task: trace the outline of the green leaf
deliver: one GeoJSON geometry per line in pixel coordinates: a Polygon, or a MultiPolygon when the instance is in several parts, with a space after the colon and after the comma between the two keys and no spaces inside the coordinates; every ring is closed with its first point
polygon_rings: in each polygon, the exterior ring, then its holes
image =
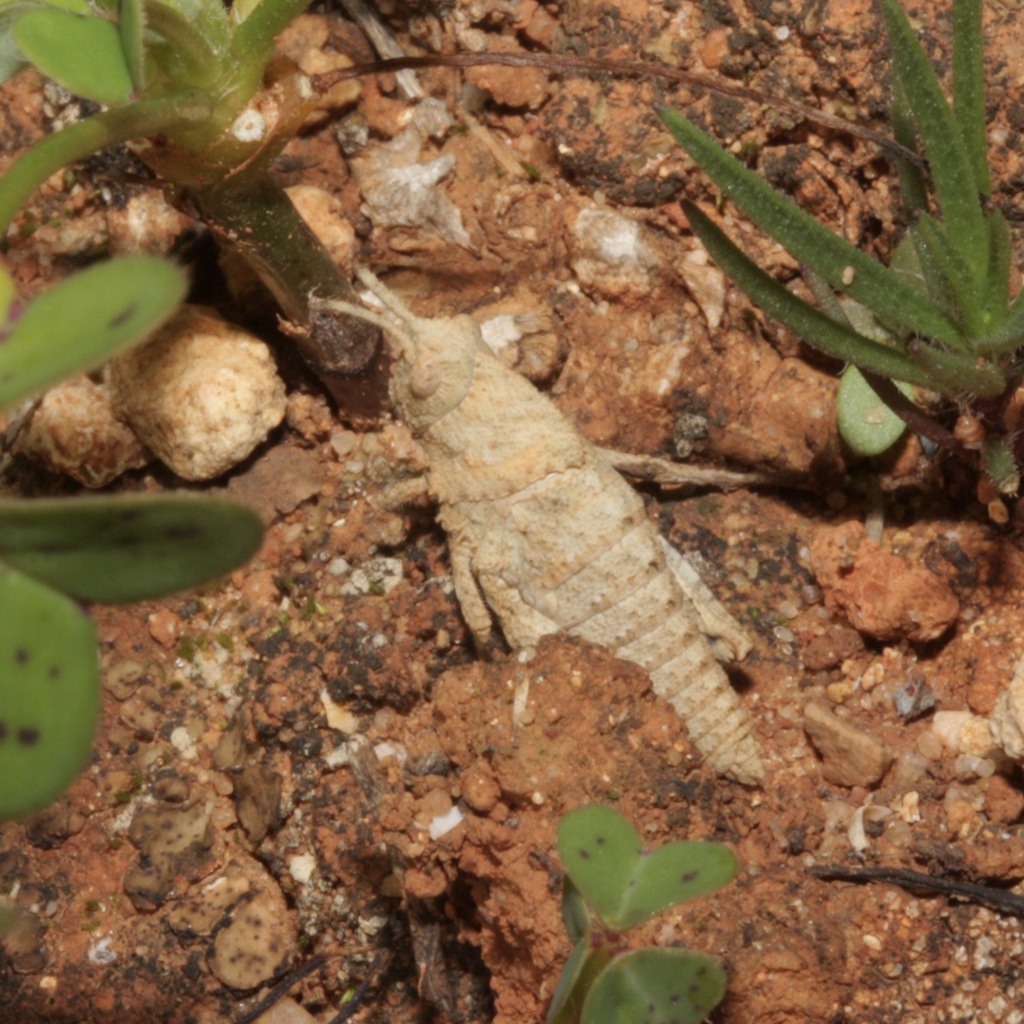
{"type": "Polygon", "coordinates": [[[999,366],[976,355],[947,351],[921,343],[915,343],[908,346],[908,357],[926,373],[931,382],[932,389],[953,397],[967,393],[980,397],[994,398],[1001,395],[1006,391],[1008,384],[1006,376],[999,366]]]}
{"type": "Polygon", "coordinates": [[[1020,469],[1012,449],[1005,439],[994,439],[983,442],[983,462],[985,470],[1001,494],[1009,496],[1015,495],[1020,487],[1020,469]]]}
{"type": "Polygon", "coordinates": [[[864,337],[802,301],[758,267],[747,257],[695,206],[685,202],[684,209],[694,230],[711,255],[722,268],[754,302],[796,332],[807,343],[831,356],[854,364],[882,376],[940,390],[925,370],[896,349],[864,337]]]}
{"type": "Polygon", "coordinates": [[[583,1008],[582,1024],[699,1024],[724,997],[727,981],[724,970],[713,958],[696,952],[674,949],[644,948],[627,953],[613,961],[600,975],[590,989],[583,1008]]]}
{"type": "Polygon", "coordinates": [[[562,908],[563,918],[570,941],[576,944],[588,937],[590,932],[590,922],[585,900],[570,878],[566,877],[564,881],[563,890],[562,908]]]}
{"type": "Polygon", "coordinates": [[[110,22],[94,16],[84,16],[56,9],[40,9],[27,12],[14,25],[13,38],[24,55],[43,73],[76,94],[103,104],[115,105],[127,102],[132,93],[132,80],[121,44],[118,28],[110,22]]]}
{"type": "Polygon", "coordinates": [[[124,349],[138,342],[164,322],[184,297],[187,282],[183,272],[164,260],[147,256],[130,256],[95,265],[67,279],[35,299],[17,319],[5,325],[6,338],[0,346],[0,408],[12,404],[73,373],[89,370],[124,349]]]}
{"type": "Polygon", "coordinates": [[[22,15],[29,11],[46,8],[56,8],[69,10],[84,15],[90,14],[90,8],[84,0],[9,0],[0,0],[0,83],[4,82],[24,68],[29,66],[29,62],[16,44],[13,37],[13,27],[22,15]]]}
{"type": "MultiPolygon", "coordinates": [[[[898,0],[881,0],[892,50],[894,74],[899,76],[923,141],[944,225],[973,272],[977,287],[982,285],[987,264],[988,244],[972,162],[960,128],[944,95],[936,74],[917,38],[898,0]]],[[[937,332],[929,331],[934,337],[941,337],[937,332]]]]}
{"type": "Polygon", "coordinates": [[[988,289],[982,300],[983,308],[984,336],[992,333],[1000,327],[1006,318],[1009,300],[1010,275],[1012,255],[1012,246],[1009,229],[1006,219],[998,209],[994,208],[986,211],[985,217],[989,235],[989,252],[988,289]]]}
{"type": "Polygon", "coordinates": [[[141,93],[145,87],[144,34],[145,28],[145,13],[142,0],[118,0],[118,26],[122,50],[135,91],[141,93]]]}
{"type": "Polygon", "coordinates": [[[22,2],[11,2],[0,5],[0,83],[5,82],[30,64],[13,39],[13,28],[19,18],[30,10],[38,9],[42,5],[34,0],[22,0],[22,2]]]}
{"type": "Polygon", "coordinates": [[[211,97],[201,91],[193,90],[134,102],[96,114],[42,139],[16,159],[0,178],[0,235],[4,232],[35,190],[53,173],[76,161],[115,144],[208,121],[212,105],[211,97]]]}
{"type": "MultiPolygon", "coordinates": [[[[840,434],[853,451],[859,455],[869,457],[883,453],[899,440],[907,429],[906,423],[889,408],[874,391],[857,368],[851,365],[843,373],[837,395],[837,421],[840,434]]],[[[907,384],[898,384],[900,390],[911,398],[914,390],[907,384]]]]}
{"type": "Polygon", "coordinates": [[[247,63],[261,63],[268,60],[274,49],[275,37],[283,31],[308,5],[309,0],[261,0],[256,5],[248,6],[247,15],[236,27],[232,37],[231,51],[235,59],[247,63]]]}
{"type": "Polygon", "coordinates": [[[186,495],[146,495],[0,502],[0,560],[45,584],[79,599],[108,603],[136,601],[156,597],[219,578],[248,560],[259,548],[263,531],[259,518],[249,508],[231,501],[186,495]]]}
{"type": "Polygon", "coordinates": [[[595,805],[574,810],[562,818],[558,828],[557,847],[567,874],[599,918],[609,926],[620,929],[634,927],[667,908],[721,888],[736,875],[736,861],[731,849],[719,843],[681,842],[666,844],[649,853],[643,851],[639,835],[626,819],[610,808],[595,805]]]}
{"type": "MultiPolygon", "coordinates": [[[[896,156],[896,163],[901,189],[901,199],[908,221],[919,211],[927,211],[929,207],[926,179],[922,167],[902,156],[896,156]]],[[[906,149],[918,154],[916,125],[906,92],[899,75],[892,75],[892,105],[893,139],[906,149]]]]}
{"type": "Polygon", "coordinates": [[[980,0],[953,0],[953,109],[955,120],[960,128],[975,177],[976,188],[983,196],[989,196],[991,189],[987,150],[985,104],[983,17],[980,0]]]}
{"type": "Polygon", "coordinates": [[[1010,352],[1024,343],[1024,289],[1021,289],[1011,305],[1000,325],[983,338],[976,341],[975,348],[979,352],[991,355],[1010,352]]]}
{"type": "Polygon", "coordinates": [[[224,9],[219,2],[213,8],[208,4],[188,5],[164,3],[159,0],[145,0],[146,27],[159,41],[151,40],[148,45],[154,67],[158,68],[169,89],[182,90],[189,88],[214,88],[228,72],[225,55],[230,40],[228,23],[224,9]]]}
{"type": "MultiPolygon", "coordinates": [[[[983,328],[982,303],[984,296],[979,294],[974,273],[965,261],[959,248],[953,244],[943,226],[927,213],[922,211],[916,223],[911,224],[908,232],[917,250],[921,266],[933,298],[939,303],[944,294],[968,337],[976,337],[983,328]]],[[[965,352],[970,350],[970,344],[964,343],[961,347],[965,352]]]]}
{"type": "MultiPolygon", "coordinates": [[[[585,993],[581,984],[584,974],[591,977],[595,974],[592,963],[596,951],[585,942],[579,942],[575,947],[561,974],[546,1017],[547,1024],[567,1024],[578,1019],[578,1008],[583,1002],[585,993]]],[[[607,962],[608,956],[604,955],[603,960],[607,962]]]]}
{"type": "Polygon", "coordinates": [[[90,619],[70,599],[0,563],[0,818],[18,817],[41,809],[58,797],[74,779],[88,758],[100,706],[100,685],[95,629],[90,619]]]}
{"type": "Polygon", "coordinates": [[[13,302],[16,294],[12,277],[2,268],[0,268],[0,324],[5,323],[10,315],[13,302]]]}
{"type": "Polygon", "coordinates": [[[962,333],[957,323],[923,294],[911,287],[894,273],[824,227],[739,162],[681,115],[663,108],[658,115],[690,156],[736,205],[799,260],[825,278],[834,288],[902,324],[909,330],[939,339],[953,346],[963,345],[962,333]]]}

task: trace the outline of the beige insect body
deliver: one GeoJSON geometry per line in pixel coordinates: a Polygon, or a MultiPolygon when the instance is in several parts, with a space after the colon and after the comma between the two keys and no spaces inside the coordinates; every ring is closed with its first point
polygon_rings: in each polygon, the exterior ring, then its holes
{"type": "Polygon", "coordinates": [[[392,381],[392,398],[427,452],[428,489],[439,505],[439,519],[448,535],[455,591],[478,645],[489,640],[493,614],[513,648],[534,647],[542,636],[561,630],[605,646],[648,670],[656,692],[671,703],[685,721],[691,738],[712,767],[746,784],[760,783],[764,773],[752,723],[702,633],[698,615],[667,562],[662,539],[648,519],[641,498],[548,399],[492,355],[471,317],[424,319],[415,316],[372,275],[363,270],[359,277],[401,321],[400,329],[370,315],[399,341],[401,352],[392,381]]]}

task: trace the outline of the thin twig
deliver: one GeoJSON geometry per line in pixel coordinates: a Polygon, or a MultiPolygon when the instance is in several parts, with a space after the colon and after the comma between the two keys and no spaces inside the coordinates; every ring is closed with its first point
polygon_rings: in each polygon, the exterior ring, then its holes
{"type": "Polygon", "coordinates": [[[624,452],[606,448],[598,448],[599,453],[620,473],[667,488],[710,487],[727,491],[755,486],[794,487],[806,486],[806,478],[798,478],[795,474],[752,471],[736,471],[678,463],[654,456],[624,452]]]}
{"type": "Polygon", "coordinates": [[[387,962],[390,963],[390,951],[385,947],[379,950],[372,960],[366,975],[350,999],[345,1002],[339,1012],[331,1020],[328,1024],[342,1024],[350,1018],[362,1005],[385,960],[385,954],[387,954],[387,962]]]}
{"type": "Polygon", "coordinates": [[[809,868],[810,874],[824,880],[839,880],[859,883],[878,882],[894,885],[912,891],[924,891],[952,897],[958,897],[1006,915],[1024,918],[1024,897],[995,887],[956,881],[907,869],[885,868],[847,868],[840,866],[820,865],[809,868]]]}
{"type": "Polygon", "coordinates": [[[728,81],[686,71],[658,62],[621,61],[569,54],[512,53],[476,53],[434,54],[383,60],[378,62],[358,64],[314,77],[317,88],[325,91],[337,82],[370,74],[418,68],[500,65],[516,67],[537,67],[556,74],[570,71],[608,73],[621,76],[661,79],[784,109],[814,123],[859,137],[871,142],[893,156],[904,159],[922,168],[927,167],[923,158],[882,133],[783,97],[771,96],[728,81]]]}
{"type": "Polygon", "coordinates": [[[979,465],[977,455],[973,453],[951,432],[925,413],[899,390],[894,381],[862,369],[861,373],[874,392],[891,411],[905,422],[913,432],[931,441],[971,468],[977,469],[979,465]]]}
{"type": "MultiPolygon", "coordinates": [[[[341,5],[370,41],[381,57],[400,61],[405,59],[404,52],[391,32],[383,23],[377,13],[362,0],[340,0],[341,5]]],[[[397,71],[396,78],[399,87],[406,99],[419,101],[427,96],[413,70],[407,67],[397,71]]]]}
{"type": "Polygon", "coordinates": [[[268,994],[238,1019],[236,1024],[251,1024],[283,998],[294,985],[311,973],[325,964],[325,958],[321,956],[315,956],[286,976],[272,988],[268,994]]]}

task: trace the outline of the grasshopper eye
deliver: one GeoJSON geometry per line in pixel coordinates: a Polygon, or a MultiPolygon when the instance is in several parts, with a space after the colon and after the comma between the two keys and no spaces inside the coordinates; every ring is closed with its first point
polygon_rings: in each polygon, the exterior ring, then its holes
{"type": "Polygon", "coordinates": [[[411,369],[408,381],[409,390],[413,398],[421,400],[429,398],[437,392],[443,381],[443,374],[441,369],[434,360],[424,359],[416,362],[411,369]]]}

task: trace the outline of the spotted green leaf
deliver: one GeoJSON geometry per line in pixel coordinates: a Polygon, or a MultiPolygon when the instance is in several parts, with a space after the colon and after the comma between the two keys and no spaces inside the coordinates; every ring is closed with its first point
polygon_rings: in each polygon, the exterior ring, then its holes
{"type": "Polygon", "coordinates": [[[154,495],[111,498],[92,496],[67,499],[0,502],[0,560],[34,578],[78,599],[110,603],[140,600],[191,587],[221,576],[245,562],[258,548],[262,538],[262,524],[253,511],[232,501],[185,495],[154,495]]]}
{"type": "Polygon", "coordinates": [[[699,1024],[723,998],[727,981],[724,970],[710,957],[703,954],[677,949],[644,948],[626,954],[616,959],[597,977],[584,1002],[581,1022],[587,1024],[699,1024]]]}
{"type": "Polygon", "coordinates": [[[8,316],[0,332],[0,407],[8,406],[73,373],[89,370],[113,355],[139,341],[162,324],[184,297],[187,282],[183,272],[164,260],[147,256],[130,256],[95,265],[68,278],[30,303],[20,315],[8,316]]]}
{"type": "Polygon", "coordinates": [[[68,598],[6,566],[0,565],[0,818],[17,817],[37,811],[56,799],[80,771],[88,756],[99,711],[99,676],[95,631],[91,620],[68,598]]]}
{"type": "Polygon", "coordinates": [[[112,22],[90,15],[82,15],[50,7],[29,11],[15,22],[13,30],[14,41],[25,56],[38,70],[77,95],[105,104],[114,105],[128,102],[132,92],[132,80],[125,58],[118,29],[112,22]]]}
{"type": "Polygon", "coordinates": [[[716,890],[732,879],[736,872],[736,858],[729,848],[718,843],[682,842],[666,844],[650,852],[645,852],[638,834],[625,818],[609,807],[589,806],[571,812],[563,817],[558,828],[557,848],[565,870],[588,904],[602,921],[613,928],[626,929],[637,925],[669,907],[716,890]]]}

